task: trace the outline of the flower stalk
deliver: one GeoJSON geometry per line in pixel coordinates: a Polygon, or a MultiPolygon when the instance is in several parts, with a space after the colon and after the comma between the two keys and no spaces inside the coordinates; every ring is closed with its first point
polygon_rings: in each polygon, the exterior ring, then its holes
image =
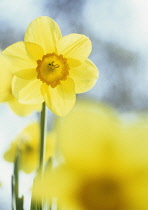
{"type": "MultiPolygon", "coordinates": [[[[39,164],[39,172],[42,178],[44,170],[44,163],[45,149],[46,141],[45,143],[46,137],[46,133],[45,135],[46,129],[46,108],[45,101],[42,105],[42,109],[40,117],[40,149],[39,164]]],[[[43,198],[40,200],[42,200],[38,207],[36,208],[40,210],[41,210],[45,207],[44,206],[43,198]]]]}
{"type": "Polygon", "coordinates": [[[46,108],[45,101],[42,106],[42,108],[40,120],[40,150],[39,165],[39,170],[41,174],[43,172],[44,164],[45,146],[46,142],[45,141],[46,137],[45,139],[46,135],[45,136],[46,129],[46,108]]]}
{"type": "Polygon", "coordinates": [[[19,196],[19,167],[20,157],[20,153],[18,150],[18,152],[15,159],[14,166],[14,172],[12,176],[12,210],[23,210],[23,195],[20,199],[19,196]]]}

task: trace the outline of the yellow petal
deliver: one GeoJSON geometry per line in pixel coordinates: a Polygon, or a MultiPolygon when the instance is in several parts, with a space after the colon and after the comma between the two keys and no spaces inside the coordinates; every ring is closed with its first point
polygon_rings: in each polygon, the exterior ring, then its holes
{"type": "Polygon", "coordinates": [[[84,35],[78,34],[69,34],[61,39],[58,43],[58,46],[57,44],[59,54],[63,54],[65,57],[75,59],[82,62],[87,59],[92,49],[91,40],[90,42],[89,38],[84,35]]]}
{"type": "Polygon", "coordinates": [[[73,107],[74,106],[76,97],[75,96],[75,91],[74,82],[72,81],[73,80],[69,78],[65,81],[62,81],[60,85],[58,85],[54,88],[50,87],[45,84],[42,85],[41,90],[43,96],[46,103],[46,104],[51,111],[55,114],[59,116],[65,116],[73,107]]]}
{"type": "Polygon", "coordinates": [[[19,148],[20,151],[20,170],[21,168],[24,172],[29,173],[31,172],[38,167],[39,141],[40,133],[39,124],[36,122],[34,122],[30,124],[21,131],[13,141],[7,151],[5,152],[4,157],[8,162],[13,162],[15,159],[16,153],[19,148]]]}
{"type": "Polygon", "coordinates": [[[0,86],[0,103],[6,102],[10,100],[11,100],[12,96],[13,98],[11,91],[11,89],[3,89],[3,86],[1,90],[1,84],[0,86]]]}
{"type": "Polygon", "coordinates": [[[67,62],[70,67],[76,67],[82,64],[83,63],[79,60],[74,59],[72,58],[68,58],[67,62]]]}
{"type": "Polygon", "coordinates": [[[43,54],[42,55],[42,51],[41,47],[33,43],[18,42],[6,48],[3,52],[3,57],[4,55],[7,59],[7,63],[8,61],[11,65],[11,67],[10,71],[14,74],[15,74],[15,72],[25,69],[35,69],[37,65],[37,64],[36,60],[41,58],[43,54]]]}
{"type": "MultiPolygon", "coordinates": [[[[62,167],[56,167],[56,170],[54,167],[54,170],[46,170],[43,176],[43,178],[41,178],[41,176],[36,177],[34,186],[33,187],[33,198],[39,200],[37,201],[41,201],[41,197],[43,196],[46,201],[49,202],[50,198],[54,197],[58,197],[58,200],[60,204],[64,204],[64,210],[80,210],[79,208],[74,208],[74,209],[70,207],[70,208],[65,207],[65,201],[67,204],[68,200],[68,197],[70,200],[70,196],[74,196],[75,196],[75,194],[71,192],[77,192],[77,186],[78,186],[80,182],[79,183],[79,178],[75,172],[76,171],[72,170],[64,165],[60,166],[62,167]],[[62,178],[62,182],[60,181],[62,178]]],[[[73,201],[77,201],[74,198],[74,197],[73,198],[73,201]]],[[[84,209],[81,208],[81,210],[84,210],[84,209]]]]}
{"type": "Polygon", "coordinates": [[[14,162],[17,150],[17,142],[15,141],[13,142],[12,142],[9,149],[5,152],[3,156],[6,161],[10,162],[14,162]]]}
{"type": "Polygon", "coordinates": [[[3,57],[4,56],[0,56],[0,102],[5,102],[11,99],[12,98],[11,87],[11,83],[13,75],[11,74],[8,63],[7,63],[3,57]]]}
{"type": "Polygon", "coordinates": [[[22,79],[30,80],[35,78],[36,76],[37,78],[37,74],[36,69],[25,69],[15,72],[15,75],[18,77],[22,79]]]}
{"type": "Polygon", "coordinates": [[[27,41],[35,43],[39,45],[43,48],[45,54],[49,53],[56,52],[56,45],[57,41],[62,37],[60,29],[56,22],[52,19],[48,17],[39,17],[32,21],[28,27],[28,28],[25,34],[25,41],[27,41]]]}
{"type": "Polygon", "coordinates": [[[41,111],[42,106],[40,105],[42,104],[32,105],[23,104],[19,103],[14,97],[12,99],[8,101],[8,104],[15,114],[19,115],[20,116],[25,116],[30,114],[31,112],[36,111],[41,111]]]}
{"type": "Polygon", "coordinates": [[[90,60],[86,60],[83,64],[75,68],[71,68],[69,72],[70,75],[69,75],[73,80],[75,84],[75,87],[76,93],[81,93],[87,91],[92,88],[95,84],[97,80],[98,76],[98,72],[97,68],[90,60]]]}
{"type": "Polygon", "coordinates": [[[15,76],[14,77],[12,81],[12,89],[13,95],[17,98],[20,103],[33,105],[34,104],[41,104],[44,100],[41,94],[40,88],[42,83],[38,80],[32,80],[30,81],[21,79],[15,76]]]}
{"type": "Polygon", "coordinates": [[[22,152],[21,157],[20,167],[26,174],[27,172],[27,174],[32,172],[36,170],[38,166],[38,151],[31,151],[33,152],[29,153],[22,152]]]}
{"type": "Polygon", "coordinates": [[[41,59],[44,54],[44,52],[40,45],[34,44],[36,43],[28,42],[23,42],[25,43],[25,47],[27,52],[32,59],[36,61],[39,59],[41,59]]]}
{"type": "MultiPolygon", "coordinates": [[[[73,110],[64,118],[57,118],[56,124],[57,138],[59,141],[59,146],[67,161],[74,167],[88,173],[95,173],[99,171],[101,167],[108,167],[112,159],[115,166],[116,154],[112,154],[113,152],[114,145],[118,142],[116,137],[118,137],[119,133],[117,124],[118,122],[115,115],[107,108],[100,105],[94,102],[88,101],[83,101],[77,102],[73,110]],[[103,166],[105,162],[106,166],[103,166]]],[[[112,165],[109,166],[113,167],[112,165]]]]}
{"type": "Polygon", "coordinates": [[[49,157],[53,156],[55,152],[56,140],[56,132],[52,131],[51,130],[48,134],[47,132],[46,141],[46,145],[45,160],[48,161],[49,159],[49,157]]]}
{"type": "MultiPolygon", "coordinates": [[[[142,121],[142,119],[135,123],[127,125],[126,126],[123,133],[122,138],[126,144],[122,145],[122,150],[124,146],[124,156],[125,154],[128,162],[129,157],[131,160],[131,164],[134,165],[136,164],[138,166],[143,165],[147,165],[148,161],[148,155],[147,151],[148,143],[148,122],[145,114],[145,117],[142,121]],[[133,148],[132,152],[131,149],[131,148],[133,148]]],[[[128,164],[128,163],[129,162],[125,163],[128,164]]]]}

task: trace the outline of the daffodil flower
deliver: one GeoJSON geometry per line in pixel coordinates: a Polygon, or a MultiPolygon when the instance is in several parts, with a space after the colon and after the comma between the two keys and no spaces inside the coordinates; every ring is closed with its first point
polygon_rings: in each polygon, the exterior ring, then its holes
{"type": "Polygon", "coordinates": [[[45,199],[49,200],[53,197],[57,197],[60,208],[64,208],[66,210],[118,210],[141,210],[148,209],[148,201],[147,197],[148,193],[148,154],[147,150],[148,146],[148,121],[144,120],[140,120],[132,123],[124,123],[117,117],[115,113],[111,110],[95,103],[89,102],[81,102],[73,109],[71,113],[64,118],[57,119],[56,130],[58,139],[60,144],[59,147],[61,152],[64,156],[64,163],[52,170],[46,172],[42,181],[38,179],[33,189],[34,198],[40,200],[41,196],[41,192],[45,199]]]}
{"type": "Polygon", "coordinates": [[[4,50],[3,54],[12,65],[11,70],[14,75],[12,86],[13,95],[22,103],[31,104],[37,104],[45,101],[46,104],[52,112],[60,116],[66,115],[74,106],[76,98],[76,93],[81,93],[86,91],[93,87],[98,77],[98,71],[96,67],[88,58],[92,48],[89,38],[84,35],[78,34],[70,34],[62,38],[61,32],[56,22],[48,17],[40,17],[31,22],[25,34],[24,41],[13,44],[4,50]]]}
{"type": "MultiPolygon", "coordinates": [[[[22,130],[22,131],[12,142],[10,146],[6,152],[4,154],[4,159],[9,162],[14,162],[15,160],[16,155],[19,150],[20,153],[20,169],[27,173],[30,173],[38,168],[39,160],[40,140],[39,142],[40,137],[40,133],[39,124],[35,122],[30,124],[22,130]]],[[[56,137],[54,132],[53,131],[47,134],[46,142],[45,157],[45,161],[46,161],[51,157],[53,156],[54,152],[55,143],[56,137]]]]}
{"type": "Polygon", "coordinates": [[[2,103],[6,102],[14,113],[20,116],[25,116],[29,114],[34,111],[40,111],[41,109],[41,104],[29,105],[20,103],[13,95],[12,92],[12,86],[11,86],[13,75],[10,71],[11,67],[7,61],[1,56],[0,57],[0,92],[0,103],[2,103]]]}

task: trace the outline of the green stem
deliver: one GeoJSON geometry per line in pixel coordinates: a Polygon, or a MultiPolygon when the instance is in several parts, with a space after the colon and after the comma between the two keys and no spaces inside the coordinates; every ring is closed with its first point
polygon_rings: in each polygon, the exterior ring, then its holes
{"type": "Polygon", "coordinates": [[[41,174],[43,173],[44,163],[44,157],[45,151],[44,153],[45,147],[45,142],[46,144],[45,139],[46,123],[46,108],[45,101],[42,106],[41,116],[40,121],[40,153],[39,166],[39,170],[41,173],[41,174]]]}
{"type": "Polygon", "coordinates": [[[19,198],[19,167],[20,157],[20,153],[18,150],[17,152],[14,164],[14,172],[12,178],[12,209],[15,210],[23,210],[23,197],[21,198],[19,198]]]}
{"type": "Polygon", "coordinates": [[[18,176],[19,170],[19,151],[18,153],[15,160],[14,167],[14,177],[15,189],[14,188],[15,192],[16,205],[18,203],[19,187],[18,189],[19,183],[18,185],[19,181],[19,174],[18,176]]]}
{"type": "Polygon", "coordinates": [[[15,175],[12,175],[11,182],[12,196],[12,210],[16,210],[16,202],[15,189],[14,176],[15,175]]]}
{"type": "MultiPolygon", "coordinates": [[[[46,131],[46,108],[45,101],[42,106],[42,108],[40,120],[40,149],[39,164],[39,172],[41,176],[41,178],[42,178],[44,170],[44,159],[45,153],[46,137],[45,133],[46,131]]],[[[43,210],[41,209],[45,208],[43,207],[44,205],[43,198],[40,200],[42,200],[37,209],[43,210]]]]}
{"type": "Polygon", "coordinates": [[[14,170],[12,178],[12,208],[13,210],[17,210],[18,204],[18,203],[19,197],[18,199],[19,190],[18,186],[20,185],[18,185],[19,181],[19,174],[18,176],[19,170],[19,154],[17,153],[14,164],[14,170]]]}

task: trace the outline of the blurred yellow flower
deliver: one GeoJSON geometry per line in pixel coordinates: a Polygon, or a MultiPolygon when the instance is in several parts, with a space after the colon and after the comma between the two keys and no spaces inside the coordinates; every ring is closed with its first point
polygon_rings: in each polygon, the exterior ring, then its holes
{"type": "MultiPolygon", "coordinates": [[[[148,121],[141,123],[139,122],[128,125],[121,122],[112,111],[97,104],[83,102],[77,105],[68,116],[63,119],[58,119],[56,126],[57,126],[57,138],[60,142],[60,148],[61,148],[65,158],[65,162],[51,171],[46,172],[43,181],[42,192],[46,199],[51,199],[52,196],[57,197],[60,205],[65,210],[136,210],[144,210],[148,209],[148,201],[147,197],[148,193],[148,154],[147,150],[148,146],[148,121]]],[[[40,181],[37,181],[35,186],[33,189],[34,197],[40,199],[41,190],[41,185],[40,181]]]]}
{"type": "Polygon", "coordinates": [[[13,95],[12,96],[11,86],[13,75],[10,71],[11,67],[5,59],[0,55],[0,103],[5,102],[7,102],[10,108],[18,115],[23,116],[27,115],[36,110],[36,111],[40,111],[41,109],[41,104],[33,105],[28,105],[19,103],[13,95]]]}
{"type": "Polygon", "coordinates": [[[25,34],[24,42],[18,42],[10,46],[3,51],[3,54],[11,64],[11,70],[14,75],[12,86],[13,95],[22,103],[31,104],[37,104],[45,101],[47,106],[52,110],[52,112],[60,116],[64,116],[71,110],[75,103],[76,93],[81,93],[86,91],[93,87],[98,77],[98,71],[96,67],[88,58],[92,48],[90,40],[85,35],[77,34],[70,34],[62,38],[61,32],[56,22],[48,17],[40,17],[31,22],[25,34]]]}
{"type": "MultiPolygon", "coordinates": [[[[4,155],[4,159],[9,162],[14,162],[18,149],[20,152],[20,169],[27,173],[31,173],[33,171],[37,169],[39,161],[39,155],[40,143],[39,141],[40,137],[39,124],[37,123],[33,123],[24,128],[23,130],[14,140],[11,144],[8,150],[6,151],[4,155]]],[[[55,134],[54,132],[50,132],[47,136],[46,144],[45,161],[46,161],[54,154],[55,138],[55,134]]]]}

